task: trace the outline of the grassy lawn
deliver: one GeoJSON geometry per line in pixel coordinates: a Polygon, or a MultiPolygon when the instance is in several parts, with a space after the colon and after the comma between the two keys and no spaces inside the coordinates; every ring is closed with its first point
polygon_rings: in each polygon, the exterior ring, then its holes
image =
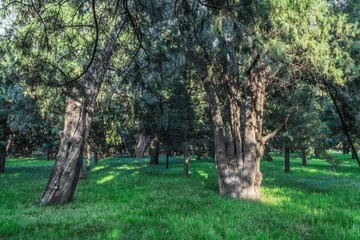
{"type": "Polygon", "coordinates": [[[305,167],[301,166],[301,159],[294,155],[291,160],[292,173],[283,173],[283,157],[274,157],[274,162],[262,162],[263,181],[262,188],[262,199],[258,201],[244,201],[224,198],[218,195],[216,175],[213,162],[209,160],[190,161],[190,174],[188,178],[182,178],[182,159],[171,159],[170,168],[166,171],[163,158],[159,166],[148,166],[148,159],[116,158],[103,159],[91,171],[85,172],[85,179],[79,182],[74,201],[64,206],[38,207],[38,203],[47,182],[53,162],[49,162],[39,159],[8,159],[6,173],[0,175],[0,239],[180,239],[360,239],[360,170],[355,160],[351,160],[349,155],[331,154],[342,163],[333,172],[328,162],[320,159],[309,159],[309,165],[305,167]]]}

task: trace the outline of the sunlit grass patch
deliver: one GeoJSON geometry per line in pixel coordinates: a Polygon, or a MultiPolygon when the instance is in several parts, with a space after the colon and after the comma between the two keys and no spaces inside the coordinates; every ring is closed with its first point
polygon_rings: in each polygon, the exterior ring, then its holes
{"type": "Polygon", "coordinates": [[[159,166],[148,166],[148,158],[140,159],[117,157],[103,159],[89,171],[84,170],[85,180],[79,181],[73,202],[67,205],[40,208],[38,204],[47,182],[53,163],[38,159],[15,159],[7,162],[9,171],[0,175],[0,239],[223,239],[357,239],[360,234],[360,213],[358,202],[360,177],[359,168],[354,161],[341,155],[343,163],[333,172],[326,161],[321,159],[310,159],[307,167],[301,166],[301,159],[294,156],[291,160],[292,171],[288,175],[283,171],[283,158],[274,156],[274,162],[261,162],[261,170],[263,174],[262,197],[259,201],[249,201],[229,199],[218,195],[217,180],[214,163],[209,160],[191,160],[189,166],[191,174],[187,178],[183,178],[183,160],[179,158],[170,158],[170,169],[165,168],[165,158],[161,157],[159,166]]]}

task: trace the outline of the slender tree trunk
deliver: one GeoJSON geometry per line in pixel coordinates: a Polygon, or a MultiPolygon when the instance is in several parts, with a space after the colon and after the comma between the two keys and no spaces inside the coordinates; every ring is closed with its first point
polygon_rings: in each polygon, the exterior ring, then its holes
{"type": "Polygon", "coordinates": [[[285,146],[285,171],[286,173],[290,172],[290,148],[289,146],[285,146]]]}
{"type": "Polygon", "coordinates": [[[320,158],[320,148],[319,147],[315,147],[314,152],[315,158],[320,158]]]}
{"type": "Polygon", "coordinates": [[[96,149],[94,151],[94,165],[97,165],[98,163],[98,153],[96,149]]]}
{"type": "Polygon", "coordinates": [[[267,144],[264,148],[264,159],[269,162],[273,161],[273,159],[270,154],[270,150],[267,144]]]}
{"type": "Polygon", "coordinates": [[[159,163],[159,149],[160,143],[157,135],[155,135],[155,136],[152,140],[150,146],[150,164],[153,165],[158,165],[159,163]]]}
{"type": "Polygon", "coordinates": [[[4,146],[0,147],[0,173],[5,172],[5,168],[6,156],[6,148],[7,147],[4,146]]]}
{"type": "Polygon", "coordinates": [[[51,150],[49,146],[46,150],[46,160],[49,161],[50,159],[51,150]]]}
{"type": "Polygon", "coordinates": [[[345,140],[343,140],[342,149],[343,154],[349,154],[350,150],[350,147],[347,141],[345,140]]]}
{"type": "Polygon", "coordinates": [[[356,159],[356,156],[354,151],[351,151],[351,157],[352,159],[356,159]]]}
{"type": "Polygon", "coordinates": [[[90,170],[91,158],[91,147],[89,143],[87,143],[86,146],[86,170],[90,170]]]}
{"type": "Polygon", "coordinates": [[[166,169],[168,169],[169,165],[169,157],[171,153],[170,149],[169,151],[168,149],[166,152],[166,169]]]}
{"type": "Polygon", "coordinates": [[[7,141],[5,146],[0,147],[0,173],[5,172],[5,166],[7,153],[9,150],[12,144],[12,140],[13,136],[7,134],[7,130],[8,131],[10,130],[6,128],[4,131],[8,136],[7,137],[7,141]]]}
{"type": "Polygon", "coordinates": [[[186,177],[188,176],[188,172],[189,160],[189,153],[186,151],[183,156],[184,162],[184,169],[183,176],[186,177]]]}
{"type": "Polygon", "coordinates": [[[304,148],[303,146],[301,150],[302,154],[302,165],[305,166],[307,165],[307,161],[306,150],[305,146],[304,148]]]}
{"type": "Polygon", "coordinates": [[[83,77],[83,85],[79,90],[74,87],[67,89],[65,119],[64,129],[61,135],[62,140],[54,167],[43,196],[40,202],[41,206],[67,203],[72,200],[79,178],[80,170],[82,166],[85,143],[89,130],[94,110],[95,101],[105,74],[116,43],[117,37],[124,23],[124,19],[121,19],[116,25],[107,40],[104,47],[100,53],[97,53],[92,64],[83,77]]]}
{"type": "Polygon", "coordinates": [[[138,136],[137,141],[137,143],[135,149],[135,157],[138,158],[142,158],[144,157],[144,153],[149,140],[149,136],[148,138],[144,133],[142,133],[138,136]]]}

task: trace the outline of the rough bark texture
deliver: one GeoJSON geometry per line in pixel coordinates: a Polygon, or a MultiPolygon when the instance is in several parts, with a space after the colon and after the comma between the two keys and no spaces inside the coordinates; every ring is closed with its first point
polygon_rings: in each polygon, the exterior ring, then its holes
{"type": "Polygon", "coordinates": [[[284,170],[286,173],[290,172],[290,148],[289,146],[285,146],[285,159],[284,164],[285,168],[284,170]]]}
{"type": "Polygon", "coordinates": [[[158,165],[159,163],[159,148],[160,144],[157,134],[152,140],[150,146],[150,151],[149,149],[150,155],[150,164],[153,165],[158,165]]]}
{"type": "Polygon", "coordinates": [[[107,69],[108,64],[113,53],[117,36],[123,25],[123,19],[117,23],[112,32],[109,36],[103,49],[96,56],[91,66],[83,77],[83,84],[79,87],[67,88],[65,119],[64,129],[60,136],[62,138],[61,143],[55,164],[43,196],[40,202],[41,206],[67,203],[72,200],[79,178],[80,169],[82,165],[85,142],[89,131],[96,98],[107,69]]]}
{"type": "Polygon", "coordinates": [[[149,140],[149,136],[148,138],[144,133],[142,133],[138,136],[137,141],[137,143],[135,147],[135,157],[138,158],[142,158],[144,157],[144,153],[149,140]]]}
{"type": "Polygon", "coordinates": [[[302,153],[302,165],[305,166],[307,165],[307,162],[306,149],[304,146],[301,151],[302,153]]]}

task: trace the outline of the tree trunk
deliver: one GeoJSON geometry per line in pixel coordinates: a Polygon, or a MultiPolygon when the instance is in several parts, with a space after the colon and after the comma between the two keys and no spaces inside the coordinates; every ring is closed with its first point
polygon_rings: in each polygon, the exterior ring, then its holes
{"type": "Polygon", "coordinates": [[[186,177],[188,176],[188,171],[189,159],[189,155],[187,151],[186,151],[183,156],[184,162],[184,169],[183,176],[186,177]]]}
{"type": "Polygon", "coordinates": [[[150,158],[151,156],[150,163],[152,165],[158,165],[159,163],[159,149],[160,143],[157,135],[155,135],[155,136],[151,142],[150,147],[150,158]]]}
{"type": "Polygon", "coordinates": [[[5,168],[6,156],[6,146],[2,146],[1,148],[0,146],[0,173],[3,172],[5,172],[5,168]]]}
{"type": "Polygon", "coordinates": [[[304,148],[303,146],[301,150],[302,154],[302,165],[305,166],[307,165],[307,161],[306,150],[305,146],[304,148]]]}
{"type": "Polygon", "coordinates": [[[264,156],[263,156],[266,161],[269,162],[273,161],[273,159],[270,154],[270,150],[267,144],[264,148],[264,156]]]}
{"type": "Polygon", "coordinates": [[[349,141],[343,140],[342,149],[343,154],[349,154],[350,150],[350,146],[348,142],[349,141]]]}
{"type": "Polygon", "coordinates": [[[79,90],[74,87],[67,89],[65,119],[64,129],[60,136],[62,138],[61,143],[55,164],[43,196],[40,202],[41,206],[67,203],[71,201],[75,192],[83,160],[83,156],[85,145],[85,140],[88,134],[94,110],[95,101],[99,91],[115,46],[118,34],[123,26],[124,19],[121,19],[115,26],[107,40],[103,49],[97,53],[90,67],[83,77],[82,87],[79,90]]]}
{"type": "Polygon", "coordinates": [[[289,146],[285,146],[285,171],[286,173],[290,172],[290,148],[289,146]]]}
{"type": "Polygon", "coordinates": [[[91,147],[89,143],[87,143],[86,146],[86,170],[90,170],[90,166],[91,162],[90,163],[91,159],[91,147]]]}
{"type": "Polygon", "coordinates": [[[1,146],[0,149],[0,173],[3,172],[5,172],[5,165],[7,153],[9,150],[12,144],[12,135],[8,135],[9,128],[8,130],[7,127],[4,131],[6,136],[7,135],[7,141],[5,146],[1,146]]]}
{"type": "Polygon", "coordinates": [[[94,165],[97,165],[98,163],[98,154],[97,150],[94,150],[94,165]]]}
{"type": "Polygon", "coordinates": [[[135,157],[138,158],[142,158],[144,157],[144,153],[149,140],[149,137],[145,137],[147,136],[143,133],[142,133],[138,136],[137,141],[137,143],[135,149],[135,157]]]}
{"type": "Polygon", "coordinates": [[[82,179],[80,180],[84,179],[84,175],[83,172],[84,174],[83,168],[83,164],[84,166],[83,161],[81,161],[81,165],[79,173],[79,179],[82,179]]]}
{"type": "Polygon", "coordinates": [[[320,148],[319,147],[315,147],[314,152],[315,158],[320,158],[320,148]]]}
{"type": "Polygon", "coordinates": [[[352,159],[356,159],[356,156],[354,151],[351,151],[351,157],[352,159]]]}
{"type": "Polygon", "coordinates": [[[49,161],[50,159],[51,150],[49,146],[46,150],[46,160],[49,161]]]}
{"type": "Polygon", "coordinates": [[[169,157],[171,153],[171,151],[169,150],[167,151],[166,152],[166,169],[168,169],[169,165],[169,157]]]}

